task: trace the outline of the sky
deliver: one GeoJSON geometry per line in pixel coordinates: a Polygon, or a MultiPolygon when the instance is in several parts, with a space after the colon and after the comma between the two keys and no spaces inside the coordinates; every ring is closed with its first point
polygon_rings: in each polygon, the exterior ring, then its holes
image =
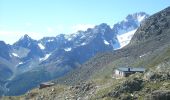
{"type": "Polygon", "coordinates": [[[34,39],[40,39],[45,36],[55,36],[62,33],[66,34],[70,34],[75,32],[79,30],[86,30],[87,28],[91,28],[102,23],[106,23],[112,27],[114,24],[118,22],[123,20],[128,14],[131,14],[142,11],[147,13],[151,15],[169,6],[170,6],[170,0],[0,0],[0,40],[2,40],[9,44],[16,42],[19,38],[25,34],[27,34],[34,39]]]}

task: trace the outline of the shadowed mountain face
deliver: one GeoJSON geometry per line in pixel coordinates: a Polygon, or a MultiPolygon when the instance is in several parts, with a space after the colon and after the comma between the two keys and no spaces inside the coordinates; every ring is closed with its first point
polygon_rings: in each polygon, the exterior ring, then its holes
{"type": "Polygon", "coordinates": [[[113,50],[119,47],[119,44],[117,40],[116,36],[112,31],[110,27],[106,24],[102,24],[98,26],[97,26],[93,29],[88,29],[88,30],[84,32],[80,31],[76,34],[76,36],[72,38],[73,39],[68,42],[67,42],[66,46],[62,48],[59,48],[53,52],[51,56],[45,61],[42,63],[48,65],[48,63],[52,64],[53,63],[57,64],[57,61],[61,60],[60,61],[59,66],[63,66],[68,65],[66,66],[76,67],[75,63],[76,64],[81,64],[83,63],[93,56],[97,53],[113,50]]]}
{"type": "Polygon", "coordinates": [[[0,41],[0,81],[2,81],[6,80],[11,76],[13,72],[12,68],[10,68],[8,62],[6,61],[10,60],[9,61],[13,58],[10,57],[10,52],[9,54],[10,49],[11,49],[9,45],[6,44],[2,41],[0,41]]]}
{"type": "MultiPolygon", "coordinates": [[[[2,87],[5,87],[5,95],[17,95],[22,94],[33,88],[37,86],[42,82],[50,80],[55,79],[64,75],[72,70],[76,69],[86,62],[91,58],[98,54],[105,52],[112,51],[119,49],[128,44],[135,31],[139,26],[142,21],[149,16],[145,13],[141,12],[142,13],[137,13],[127,16],[125,20],[119,23],[115,24],[113,28],[108,25],[104,23],[98,25],[93,28],[90,28],[85,31],[79,31],[76,33],[68,35],[61,34],[54,37],[45,37],[39,40],[34,40],[27,35],[25,35],[17,41],[17,42],[10,46],[6,45],[4,42],[0,43],[0,49],[2,49],[2,52],[0,52],[0,56],[3,60],[0,61],[0,65],[2,61],[2,67],[0,66],[3,72],[6,71],[6,75],[9,77],[3,78],[6,82],[2,83],[2,87]],[[124,40],[119,42],[118,35],[123,35],[129,32],[129,31],[133,31],[130,38],[126,39],[124,35],[120,37],[124,40]],[[128,42],[122,46],[120,42],[124,42],[128,42]]],[[[129,33],[125,36],[129,38],[129,33]]],[[[2,91],[1,95],[4,94],[2,91]]]]}
{"type": "Polygon", "coordinates": [[[9,52],[10,48],[10,46],[9,46],[2,41],[0,41],[0,48],[1,52],[0,53],[0,57],[5,58],[7,60],[11,59],[10,58],[9,52]]]}
{"type": "Polygon", "coordinates": [[[28,60],[35,57],[43,57],[44,56],[43,52],[39,46],[37,41],[32,39],[32,38],[27,35],[25,35],[21,38],[20,39],[20,40],[13,44],[15,45],[12,46],[17,47],[22,47],[30,50],[30,51],[27,56],[27,57],[24,58],[24,60],[28,60]]]}

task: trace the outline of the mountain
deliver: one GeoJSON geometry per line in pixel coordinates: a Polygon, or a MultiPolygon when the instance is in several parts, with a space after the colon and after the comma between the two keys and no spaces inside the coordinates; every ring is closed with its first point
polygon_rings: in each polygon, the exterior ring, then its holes
{"type": "Polygon", "coordinates": [[[62,78],[56,81],[63,84],[73,84],[78,83],[78,82],[87,80],[95,76],[96,77],[106,77],[104,76],[109,77],[109,74],[111,74],[111,70],[116,67],[129,66],[138,67],[142,66],[147,68],[154,67],[158,65],[165,60],[169,61],[170,56],[169,54],[170,44],[169,46],[170,40],[170,33],[169,35],[170,29],[169,30],[170,20],[169,18],[170,14],[170,8],[166,8],[166,9],[151,16],[144,21],[137,30],[132,38],[132,39],[128,45],[121,49],[114,51],[107,52],[99,54],[94,57],[84,64],[79,68],[71,72],[62,78]]]}
{"type": "Polygon", "coordinates": [[[116,24],[114,24],[113,28],[112,28],[114,32],[120,35],[121,34],[123,34],[130,31],[135,30],[139,27],[141,22],[145,19],[149,17],[149,15],[144,12],[138,12],[140,13],[136,13],[128,15],[124,20],[116,24]]]}
{"type": "Polygon", "coordinates": [[[114,24],[113,29],[112,27],[113,32],[117,34],[117,37],[120,44],[120,48],[121,48],[127,45],[130,41],[137,29],[140,25],[140,23],[142,23],[144,19],[148,18],[149,16],[149,15],[143,12],[138,12],[140,13],[136,13],[128,15],[124,20],[116,24],[114,24]]]}
{"type": "Polygon", "coordinates": [[[10,45],[5,44],[5,42],[1,41],[0,42],[0,51],[1,49],[0,54],[0,81],[5,81],[6,80],[12,75],[13,71],[11,66],[12,65],[7,62],[12,60],[12,59],[10,51],[11,48],[10,45]]]}
{"type": "Polygon", "coordinates": [[[66,45],[55,50],[51,55],[46,61],[46,62],[50,63],[54,62],[56,66],[56,64],[55,62],[59,60],[63,60],[61,65],[64,66],[63,64],[66,63],[66,64],[70,64],[72,66],[76,66],[75,63],[81,64],[83,63],[93,56],[97,53],[103,52],[111,50],[113,50],[119,47],[119,43],[118,43],[116,35],[112,32],[111,28],[106,24],[102,24],[97,26],[93,29],[89,29],[86,31],[81,31],[77,32],[74,36],[72,36],[71,40],[70,40],[65,44],[66,45]]]}
{"type": "Polygon", "coordinates": [[[10,46],[6,44],[4,43],[6,42],[0,41],[0,48],[1,52],[0,53],[0,57],[4,58],[8,60],[10,59],[10,53],[9,55],[10,46]]]}
{"type": "Polygon", "coordinates": [[[27,35],[25,35],[21,38],[20,39],[20,40],[15,43],[14,43],[13,47],[14,45],[17,49],[17,47],[21,47],[29,49],[29,53],[28,53],[27,57],[23,58],[25,59],[29,59],[35,57],[43,57],[44,55],[41,47],[39,46],[37,41],[32,39],[32,38],[27,35]]]}
{"type": "Polygon", "coordinates": [[[4,43],[6,42],[0,41],[0,93],[1,95],[4,91],[5,90],[4,85],[5,81],[12,76],[13,72],[10,66],[10,64],[8,64],[8,60],[11,60],[10,53],[11,52],[9,52],[11,48],[9,47],[11,46],[4,43]]]}
{"type": "MultiPolygon", "coordinates": [[[[130,43],[130,44],[123,48],[119,50],[108,52],[101,54],[98,55],[94,57],[84,64],[79,68],[69,73],[65,76],[57,80],[56,79],[56,83],[70,85],[71,83],[74,87],[75,84],[80,84],[83,82],[91,80],[94,82],[101,80],[102,82],[107,80],[108,79],[107,85],[112,83],[108,81],[111,80],[110,76],[111,76],[113,68],[118,67],[126,66],[140,67],[142,66],[148,69],[147,73],[152,73],[152,71],[156,71],[155,73],[161,72],[161,73],[169,71],[170,53],[169,54],[170,48],[170,33],[169,35],[170,29],[170,6],[162,11],[155,14],[146,19],[137,30],[130,43]]],[[[107,92],[103,90],[104,93],[109,93],[109,91],[114,91],[113,87],[112,90],[109,89],[107,92]]],[[[153,84],[154,85],[154,86],[160,82],[154,84],[152,82],[147,84],[153,84]]],[[[167,79],[167,80],[162,83],[164,83],[170,79],[167,79]]],[[[154,88],[150,86],[151,90],[152,89],[154,88]]],[[[111,79],[114,81],[116,80],[111,79]]],[[[160,88],[155,88],[158,89],[160,88]]],[[[153,91],[149,92],[150,93],[153,91]]]]}
{"type": "Polygon", "coordinates": [[[66,45],[67,39],[66,39],[64,34],[60,34],[55,37],[45,37],[41,39],[37,42],[39,42],[39,45],[43,45],[40,47],[43,47],[47,54],[48,53],[49,53],[53,51],[58,48],[60,48],[66,45]]]}
{"type": "MultiPolygon", "coordinates": [[[[67,73],[74,70],[79,70],[79,67],[83,65],[86,62],[97,54],[98,54],[110,51],[114,51],[121,48],[126,45],[127,45],[127,42],[124,46],[120,45],[120,40],[119,42],[118,36],[119,34],[114,30],[122,30],[122,29],[121,27],[116,27],[116,26],[112,28],[108,25],[104,23],[97,25],[93,28],[90,28],[85,31],[79,31],[75,33],[68,35],[61,34],[56,36],[57,37],[45,37],[39,40],[35,40],[30,37],[27,35],[25,35],[12,45],[10,51],[9,49],[9,53],[11,56],[12,61],[7,61],[6,63],[12,71],[12,75],[8,78],[7,82],[3,83],[3,86],[5,86],[7,91],[6,90],[4,95],[19,95],[24,93],[40,84],[42,82],[47,81],[61,77],[67,73]]],[[[125,34],[121,33],[121,35],[125,35],[129,36],[128,32],[130,32],[129,27],[130,29],[130,26],[131,22],[136,29],[138,27],[134,25],[139,25],[139,22],[137,18],[140,16],[147,16],[147,13],[146,15],[142,13],[137,13],[138,17],[134,17],[135,15],[136,14],[128,15],[132,17],[128,17],[127,16],[126,21],[122,21],[121,23],[130,23],[128,24],[120,24],[119,26],[123,25],[127,27],[123,29],[127,29],[125,34]]]]}
{"type": "Polygon", "coordinates": [[[156,38],[161,40],[162,38],[165,39],[170,39],[168,38],[169,28],[169,20],[170,20],[168,16],[169,16],[170,9],[168,8],[164,10],[158,13],[157,13],[149,18],[143,23],[142,24],[140,28],[138,28],[137,32],[132,39],[131,44],[132,46],[132,44],[136,44],[142,42],[148,41],[152,39],[156,39],[156,38]]]}
{"type": "Polygon", "coordinates": [[[89,60],[75,69],[65,75],[65,76],[53,81],[56,85],[42,89],[38,89],[36,88],[32,90],[24,95],[16,97],[5,97],[7,100],[12,98],[19,99],[58,99],[69,99],[74,100],[78,99],[87,100],[101,100],[105,99],[110,100],[163,100],[169,100],[170,87],[169,83],[170,83],[170,34],[170,7],[169,7],[151,16],[144,21],[137,30],[131,40],[129,44],[121,49],[109,51],[102,53],[100,53],[93,57],[89,60]],[[112,78],[112,74],[113,69],[117,68],[122,67],[143,67],[147,70],[143,73],[135,73],[132,75],[120,79],[116,79],[112,78]]]}

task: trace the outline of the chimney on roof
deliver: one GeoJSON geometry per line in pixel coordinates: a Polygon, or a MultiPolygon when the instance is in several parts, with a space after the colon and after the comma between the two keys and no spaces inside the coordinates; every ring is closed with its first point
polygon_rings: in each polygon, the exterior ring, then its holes
{"type": "Polygon", "coordinates": [[[130,72],[130,68],[128,68],[129,73],[130,72]]]}

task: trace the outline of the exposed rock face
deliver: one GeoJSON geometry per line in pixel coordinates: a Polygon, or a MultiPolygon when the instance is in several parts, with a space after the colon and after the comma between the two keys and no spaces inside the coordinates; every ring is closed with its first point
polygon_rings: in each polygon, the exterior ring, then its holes
{"type": "Polygon", "coordinates": [[[131,43],[137,43],[146,41],[154,38],[158,36],[167,35],[168,32],[170,32],[169,28],[170,26],[170,7],[169,7],[165,9],[160,12],[155,14],[144,21],[138,29],[133,38],[132,39],[131,43]]]}
{"type": "Polygon", "coordinates": [[[0,53],[0,57],[5,58],[3,59],[9,60],[10,58],[9,52],[10,48],[7,44],[4,43],[6,42],[0,41],[0,51],[1,49],[0,53]]]}

